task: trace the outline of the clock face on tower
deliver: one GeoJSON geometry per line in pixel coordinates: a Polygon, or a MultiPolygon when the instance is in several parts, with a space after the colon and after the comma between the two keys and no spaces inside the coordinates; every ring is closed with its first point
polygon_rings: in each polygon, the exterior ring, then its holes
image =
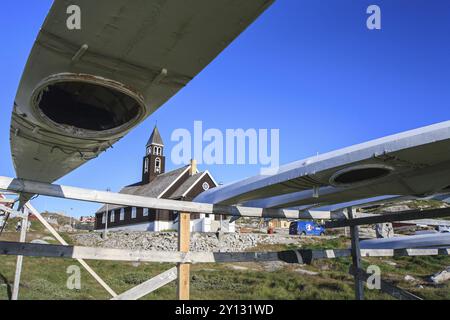
{"type": "Polygon", "coordinates": [[[205,191],[209,189],[210,187],[210,185],[206,182],[205,181],[202,185],[203,190],[205,191]]]}

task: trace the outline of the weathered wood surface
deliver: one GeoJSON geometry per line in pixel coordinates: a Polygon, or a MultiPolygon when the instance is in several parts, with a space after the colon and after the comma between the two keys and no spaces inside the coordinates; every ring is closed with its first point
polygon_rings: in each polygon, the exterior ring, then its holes
{"type": "MultiPolygon", "coordinates": [[[[190,300],[190,263],[181,263],[177,265],[178,271],[178,275],[177,294],[179,300],[190,300]]],[[[188,253],[190,248],[190,215],[187,213],[180,213],[179,221],[178,238],[178,250],[183,253],[188,253]]]]}
{"type": "MultiPolygon", "coordinates": [[[[216,253],[210,252],[191,252],[187,253],[162,251],[146,251],[119,249],[98,248],[75,246],[51,245],[14,242],[0,242],[0,255],[20,255],[34,257],[67,258],[94,260],[126,261],[133,262],[196,263],[216,263],[239,262],[256,262],[279,261],[290,263],[308,264],[315,260],[351,257],[351,253],[350,249],[311,250],[306,249],[302,250],[293,250],[277,252],[230,252],[226,253],[220,252],[216,253]]],[[[450,255],[450,249],[361,249],[361,257],[386,257],[450,255]]]]}
{"type": "MultiPolygon", "coordinates": [[[[359,237],[359,229],[357,225],[352,225],[354,226],[350,226],[351,245],[352,267],[358,271],[361,267],[361,257],[359,237]]],[[[355,296],[357,300],[364,300],[364,285],[362,281],[355,275],[354,281],[355,279],[355,296]]],[[[350,206],[347,210],[350,220],[353,216],[352,208],[350,206]]]]}
{"type": "Polygon", "coordinates": [[[177,279],[177,268],[175,267],[169,270],[164,272],[141,284],[115,297],[110,300],[137,300],[177,279]]]}
{"type": "Polygon", "coordinates": [[[53,197],[84,201],[129,206],[167,210],[190,213],[201,213],[217,215],[256,217],[285,218],[294,219],[325,219],[330,217],[329,213],[323,214],[324,213],[316,214],[297,210],[275,209],[269,209],[235,206],[225,206],[174,200],[160,199],[131,195],[79,188],[44,183],[4,177],[0,177],[0,190],[5,190],[17,192],[24,192],[32,194],[38,194],[53,197]]]}
{"type": "MultiPolygon", "coordinates": [[[[16,264],[16,268],[13,287],[12,296],[11,300],[18,300],[20,285],[21,276],[23,261],[23,255],[18,255],[17,257],[16,264]]],[[[21,224],[20,239],[20,243],[25,243],[26,239],[27,230],[28,224],[28,214],[29,212],[27,207],[23,208],[23,216],[21,224]]]]}

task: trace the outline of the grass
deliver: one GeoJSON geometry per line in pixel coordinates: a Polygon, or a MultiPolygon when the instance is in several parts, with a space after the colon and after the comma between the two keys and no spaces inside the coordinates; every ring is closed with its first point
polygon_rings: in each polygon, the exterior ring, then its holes
{"type": "MultiPolygon", "coordinates": [[[[341,299],[346,300],[354,298],[353,279],[348,273],[351,262],[349,258],[314,261],[312,265],[305,266],[284,264],[272,272],[265,271],[266,264],[260,263],[212,264],[193,265],[191,269],[191,298],[195,300],[202,299],[261,299],[265,300],[284,299],[341,299]],[[298,272],[299,268],[319,273],[317,275],[305,275],[298,272]],[[240,266],[239,270],[233,269],[233,266],[240,266]]],[[[68,278],[67,267],[78,264],[75,260],[65,259],[33,258],[25,257],[24,261],[19,298],[29,300],[52,299],[69,299],[73,300],[110,299],[109,294],[81,267],[81,290],[70,290],[65,286],[68,278]]],[[[383,279],[426,299],[450,299],[450,282],[439,286],[430,284],[427,280],[428,276],[445,268],[450,265],[450,257],[403,257],[399,258],[364,258],[363,266],[376,265],[380,267],[383,279]],[[416,278],[417,282],[408,282],[403,279],[407,274],[416,278]],[[396,266],[389,265],[388,261],[395,262],[396,266]]],[[[139,264],[105,261],[88,261],[89,265],[119,294],[174,266],[170,264],[144,263],[139,264]]],[[[0,256],[0,299],[4,300],[9,298],[14,276],[16,256],[0,256]]],[[[344,238],[328,239],[305,239],[305,245],[301,248],[344,248],[348,246],[348,240],[344,238]]],[[[148,295],[143,299],[176,299],[176,284],[173,282],[148,295]]],[[[390,299],[392,298],[376,290],[365,290],[367,299],[390,299]]],[[[265,245],[253,250],[287,250],[295,247],[282,245],[265,245]]],[[[6,233],[8,237],[18,237],[18,233],[6,233]]],[[[44,234],[39,232],[33,232],[31,237],[44,234]]],[[[0,239],[4,241],[5,233],[0,239]]]]}

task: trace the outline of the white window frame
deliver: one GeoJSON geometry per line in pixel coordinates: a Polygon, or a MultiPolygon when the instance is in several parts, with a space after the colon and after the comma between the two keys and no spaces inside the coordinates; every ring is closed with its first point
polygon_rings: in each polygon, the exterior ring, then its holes
{"type": "Polygon", "coordinates": [[[147,155],[150,155],[151,153],[151,147],[148,147],[147,150],[147,155]]]}
{"type": "Polygon", "coordinates": [[[161,160],[160,158],[156,158],[155,161],[155,173],[161,173],[161,160]]]}
{"type": "Polygon", "coordinates": [[[115,210],[112,210],[110,214],[110,222],[113,223],[115,222],[115,210]]]}
{"type": "Polygon", "coordinates": [[[124,221],[125,217],[125,210],[126,209],[122,208],[120,210],[120,221],[124,221]]]}
{"type": "Polygon", "coordinates": [[[144,173],[147,173],[149,168],[149,160],[147,157],[144,162],[144,173]]]}
{"type": "Polygon", "coordinates": [[[149,215],[149,209],[147,208],[143,208],[143,216],[146,217],[149,215]]]}
{"type": "Polygon", "coordinates": [[[132,219],[136,219],[137,217],[137,211],[136,207],[132,207],[131,217],[132,219]]]}
{"type": "Polygon", "coordinates": [[[154,146],[153,149],[153,155],[158,156],[162,156],[162,147],[158,146],[154,146]]]}
{"type": "Polygon", "coordinates": [[[106,213],[105,211],[102,215],[102,224],[105,224],[106,222],[106,213]]]}

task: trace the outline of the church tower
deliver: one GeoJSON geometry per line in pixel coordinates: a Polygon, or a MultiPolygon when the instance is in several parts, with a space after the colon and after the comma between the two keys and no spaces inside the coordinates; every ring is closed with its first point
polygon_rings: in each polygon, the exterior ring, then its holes
{"type": "Polygon", "coordinates": [[[142,177],[142,183],[147,184],[154,180],[158,175],[165,172],[165,159],[163,151],[164,151],[164,144],[161,137],[156,125],[146,145],[146,154],[143,160],[142,177]]]}

